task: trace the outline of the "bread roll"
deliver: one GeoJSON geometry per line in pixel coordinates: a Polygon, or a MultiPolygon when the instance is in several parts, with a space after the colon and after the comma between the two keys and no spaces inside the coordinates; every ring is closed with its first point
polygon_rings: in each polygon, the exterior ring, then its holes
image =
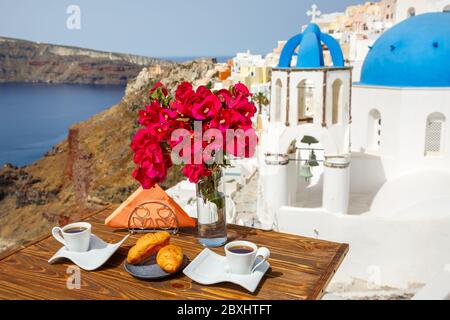
{"type": "Polygon", "coordinates": [[[161,248],[169,244],[170,240],[170,234],[164,230],[160,232],[146,234],[137,240],[136,244],[129,250],[127,258],[128,263],[133,264],[137,264],[143,261],[149,257],[153,254],[158,252],[161,248]]]}
{"type": "Polygon", "coordinates": [[[157,264],[165,271],[169,273],[173,273],[179,270],[183,261],[183,254],[182,250],[179,246],[173,245],[167,245],[159,250],[156,259],[157,264]]]}

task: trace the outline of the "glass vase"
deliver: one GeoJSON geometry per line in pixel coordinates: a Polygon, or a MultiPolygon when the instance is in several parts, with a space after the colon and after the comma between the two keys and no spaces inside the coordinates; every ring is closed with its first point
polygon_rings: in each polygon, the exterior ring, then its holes
{"type": "Polygon", "coordinates": [[[222,171],[220,168],[214,170],[210,176],[200,179],[196,185],[197,205],[198,231],[199,242],[204,246],[209,247],[218,247],[223,245],[227,242],[226,208],[225,206],[226,200],[223,188],[223,180],[222,171]]]}

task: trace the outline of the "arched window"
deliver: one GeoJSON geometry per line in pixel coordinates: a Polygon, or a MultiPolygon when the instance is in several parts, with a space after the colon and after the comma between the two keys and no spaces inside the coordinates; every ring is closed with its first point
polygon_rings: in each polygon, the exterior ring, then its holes
{"type": "Polygon", "coordinates": [[[381,144],[381,116],[380,112],[376,109],[372,109],[369,113],[368,126],[368,134],[367,149],[374,151],[378,150],[381,144]]]}
{"type": "Polygon", "coordinates": [[[410,7],[407,12],[407,17],[409,17],[407,18],[412,17],[416,15],[416,11],[414,7],[410,7]]]}
{"type": "Polygon", "coordinates": [[[275,111],[274,118],[275,122],[280,122],[281,120],[281,105],[282,87],[282,83],[280,79],[277,79],[275,83],[275,111]]]}
{"type": "Polygon", "coordinates": [[[297,86],[297,109],[298,119],[299,123],[305,121],[309,122],[313,119],[314,113],[314,83],[309,80],[304,80],[299,82],[297,86]]]}
{"type": "Polygon", "coordinates": [[[450,12],[450,5],[446,5],[443,9],[443,12],[450,12]]]}
{"type": "Polygon", "coordinates": [[[332,103],[332,124],[338,124],[340,121],[342,110],[342,82],[339,78],[333,82],[332,87],[333,98],[332,103]]]}
{"type": "Polygon", "coordinates": [[[425,156],[435,155],[439,155],[443,149],[444,138],[445,120],[446,122],[445,116],[441,113],[433,113],[428,116],[426,121],[425,142],[425,156]]]}

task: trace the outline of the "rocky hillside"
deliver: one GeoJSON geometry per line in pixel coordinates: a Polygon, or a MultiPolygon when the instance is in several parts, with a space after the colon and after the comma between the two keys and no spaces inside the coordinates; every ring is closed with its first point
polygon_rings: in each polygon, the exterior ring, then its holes
{"type": "Polygon", "coordinates": [[[151,72],[155,74],[162,73],[164,68],[172,66],[173,62],[139,56],[97,51],[80,48],[39,43],[22,40],[0,37],[0,82],[24,82],[57,83],[96,84],[126,84],[129,79],[135,78],[144,66],[151,68],[151,72]]]}
{"type": "MultiPolygon", "coordinates": [[[[57,145],[43,158],[28,166],[20,168],[7,165],[0,170],[0,251],[19,245],[48,233],[52,226],[78,220],[83,216],[109,203],[120,203],[139,186],[130,175],[134,167],[129,146],[132,137],[137,128],[137,110],[148,102],[149,90],[153,83],[160,79],[171,87],[182,80],[192,81],[196,84],[206,84],[215,74],[213,60],[201,60],[181,64],[175,64],[170,68],[165,69],[156,78],[149,68],[144,68],[135,80],[129,82],[125,95],[120,103],[86,121],[77,124],[70,128],[67,139],[57,145]]],[[[170,186],[181,179],[179,171],[173,169],[164,187],[170,186]]]]}

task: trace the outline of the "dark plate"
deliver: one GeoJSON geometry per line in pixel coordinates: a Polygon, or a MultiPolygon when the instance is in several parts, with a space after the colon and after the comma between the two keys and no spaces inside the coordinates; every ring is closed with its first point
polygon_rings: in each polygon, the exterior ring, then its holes
{"type": "Polygon", "coordinates": [[[140,264],[136,265],[129,264],[125,259],[124,265],[124,269],[133,276],[140,279],[155,280],[164,278],[169,277],[178,273],[185,268],[188,263],[188,259],[186,255],[183,256],[183,260],[181,266],[176,272],[172,273],[168,273],[163,270],[159,266],[156,262],[156,255],[152,255],[150,258],[140,264]]]}

